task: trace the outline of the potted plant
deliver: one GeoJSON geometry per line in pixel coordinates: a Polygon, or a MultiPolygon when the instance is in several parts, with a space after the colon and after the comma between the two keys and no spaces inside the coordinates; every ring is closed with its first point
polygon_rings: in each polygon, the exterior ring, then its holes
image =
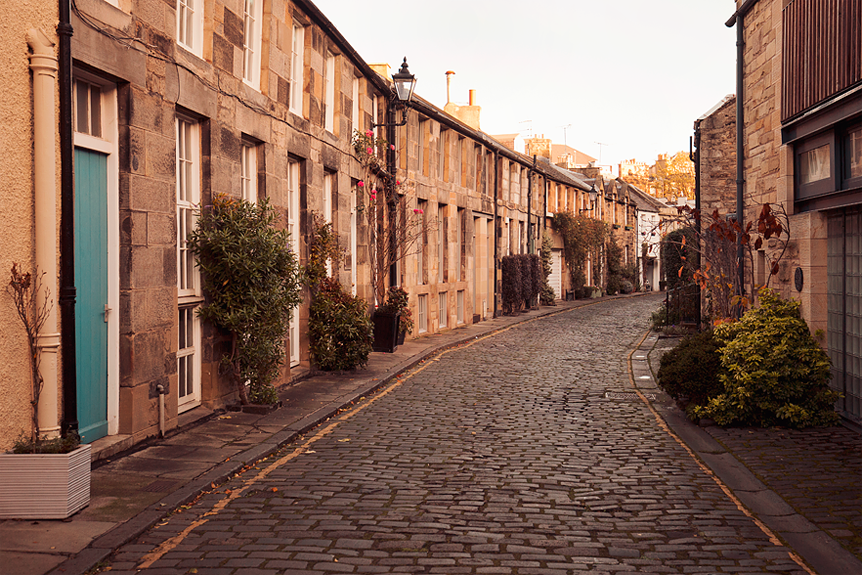
{"type": "Polygon", "coordinates": [[[0,454],[0,519],[65,519],[89,504],[90,497],[91,445],[80,445],[76,433],[60,438],[47,438],[40,433],[38,421],[38,404],[43,385],[43,379],[40,370],[40,350],[37,344],[38,335],[49,317],[53,303],[48,289],[42,285],[43,272],[34,276],[28,272],[22,272],[17,264],[13,264],[7,291],[12,296],[18,316],[25,330],[29,348],[31,391],[31,427],[29,436],[23,435],[16,441],[12,452],[0,454]],[[45,297],[38,297],[41,291],[45,297]]]}
{"type": "Polygon", "coordinates": [[[387,292],[385,303],[376,310],[373,317],[374,327],[374,351],[393,352],[397,346],[403,342],[407,332],[412,331],[413,327],[412,313],[408,305],[408,293],[400,287],[392,286],[387,292]]]}

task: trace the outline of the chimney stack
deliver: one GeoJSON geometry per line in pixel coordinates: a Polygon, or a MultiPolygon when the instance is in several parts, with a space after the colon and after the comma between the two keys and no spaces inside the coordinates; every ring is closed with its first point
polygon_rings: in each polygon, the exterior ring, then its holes
{"type": "Polygon", "coordinates": [[[472,89],[470,90],[469,91],[469,105],[472,106],[476,105],[475,102],[475,96],[476,90],[472,89]]]}
{"type": "Polygon", "coordinates": [[[450,70],[445,73],[446,74],[447,84],[447,103],[448,105],[451,101],[450,92],[451,80],[451,76],[455,74],[455,72],[450,70]]]}

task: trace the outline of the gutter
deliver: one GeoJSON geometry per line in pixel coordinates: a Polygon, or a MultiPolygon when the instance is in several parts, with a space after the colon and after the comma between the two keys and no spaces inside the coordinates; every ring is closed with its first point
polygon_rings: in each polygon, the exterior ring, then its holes
{"type": "MultiPolygon", "coordinates": [[[[753,7],[757,0],[746,0],[726,24],[729,28],[736,23],[737,33],[737,54],[736,135],[737,172],[736,187],[736,220],[741,230],[744,225],[744,185],[745,181],[744,164],[745,155],[744,146],[744,51],[745,47],[744,34],[744,15],[753,7]]],[[[745,274],[744,251],[740,234],[737,241],[738,281],[737,295],[744,295],[745,274]]]]}
{"type": "Polygon", "coordinates": [[[74,198],[72,108],[72,73],[71,38],[73,31],[70,21],[70,0],[59,0],[59,22],[57,29],[59,40],[58,54],[59,74],[59,101],[61,177],[60,252],[60,285],[58,302],[60,308],[61,324],[62,375],[63,402],[61,432],[63,436],[78,432],[77,407],[75,317],[76,292],[74,266],[74,198]]]}
{"type": "Polygon", "coordinates": [[[725,24],[728,27],[732,27],[735,25],[738,18],[743,18],[754,6],[758,0],[745,0],[743,3],[725,24]]]}

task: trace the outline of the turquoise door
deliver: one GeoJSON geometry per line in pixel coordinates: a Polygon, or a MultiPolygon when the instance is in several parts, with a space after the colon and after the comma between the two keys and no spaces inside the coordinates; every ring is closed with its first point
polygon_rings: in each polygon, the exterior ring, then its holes
{"type": "Polygon", "coordinates": [[[79,432],[83,442],[88,443],[107,435],[107,394],[108,388],[107,355],[108,331],[106,312],[108,299],[107,278],[107,155],[77,147],[75,155],[75,280],[77,291],[75,314],[77,396],[79,432]]]}

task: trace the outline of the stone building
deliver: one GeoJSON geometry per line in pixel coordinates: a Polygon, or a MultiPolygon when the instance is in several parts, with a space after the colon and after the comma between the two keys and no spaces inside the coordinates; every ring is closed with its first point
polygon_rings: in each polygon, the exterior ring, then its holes
{"type": "MultiPolygon", "coordinates": [[[[790,216],[790,248],[782,260],[775,285],[785,296],[801,300],[803,315],[812,331],[822,330],[833,367],[832,385],[844,395],[837,407],[851,421],[862,422],[862,366],[858,360],[862,329],[855,312],[862,304],[856,269],[862,269],[862,255],[853,247],[862,233],[862,67],[862,44],[859,39],[862,5],[858,0],[737,0],[735,13],[726,24],[737,28],[739,59],[742,67],[738,135],[742,144],[743,218],[745,223],[755,219],[762,203],[780,204],[790,216]]],[[[758,253],[754,273],[762,276],[767,251],[758,253]]]]}
{"type": "Polygon", "coordinates": [[[721,217],[735,213],[736,183],[736,97],[729,94],[694,123],[694,145],[696,149],[696,194],[699,198],[701,212],[711,214],[717,211],[721,217]]]}
{"type": "MultiPolygon", "coordinates": [[[[159,432],[189,423],[237,399],[233,383],[219,369],[219,360],[229,347],[226,337],[195,314],[206,296],[187,239],[198,215],[219,193],[252,201],[268,200],[291,235],[291,247],[305,263],[314,213],[331,223],[346,257],[331,263],[331,273],[373,307],[380,302],[372,283],[379,245],[373,245],[373,194],[358,183],[367,175],[354,148],[353,135],[368,132],[389,142],[371,151],[398,182],[393,207],[400,223],[412,213],[430,224],[412,249],[403,251],[383,279],[385,286],[400,285],[408,292],[418,337],[493,317],[499,308],[501,256],[536,252],[549,209],[584,210],[589,186],[570,172],[508,148],[479,130],[479,106],[471,108],[467,124],[416,96],[399,126],[386,67],[368,65],[310,0],[284,2],[223,0],[203,3],[181,0],[174,6],[155,0],[78,0],[73,11],[71,48],[74,169],[47,179],[47,197],[58,207],[61,176],[73,176],[75,271],[75,325],[61,331],[75,343],[73,377],[54,376],[44,396],[47,432],[58,433],[61,416],[77,427],[97,457],[107,457],[159,432]],[[63,415],[61,386],[68,384],[78,407],[63,415]]],[[[3,189],[2,201],[7,220],[0,255],[5,270],[15,261],[32,270],[45,252],[57,267],[56,221],[41,221],[59,210],[40,204],[40,157],[55,166],[61,141],[55,120],[34,124],[26,41],[29,28],[32,50],[53,57],[55,11],[14,10],[21,34],[2,47],[17,58],[0,72],[20,97],[3,108],[16,127],[4,141],[3,174],[16,184],[3,189]],[[29,143],[35,136],[39,149],[39,126],[48,126],[47,153],[33,157],[29,143]],[[37,229],[50,230],[47,252],[39,247],[37,229]]],[[[296,310],[285,345],[287,360],[277,385],[303,377],[309,370],[307,295],[296,310]]],[[[3,403],[0,450],[28,426],[27,380],[17,375],[0,382],[9,400],[3,403]]],[[[16,373],[25,374],[27,351],[20,334],[3,329],[0,355],[16,373]]],[[[57,327],[45,334],[46,353],[57,355],[57,327]]],[[[5,324],[14,324],[14,309],[2,298],[0,313],[5,324]]],[[[55,96],[61,89],[49,72],[48,92],[55,96]]],[[[56,295],[57,269],[45,270],[56,295]]]]}

